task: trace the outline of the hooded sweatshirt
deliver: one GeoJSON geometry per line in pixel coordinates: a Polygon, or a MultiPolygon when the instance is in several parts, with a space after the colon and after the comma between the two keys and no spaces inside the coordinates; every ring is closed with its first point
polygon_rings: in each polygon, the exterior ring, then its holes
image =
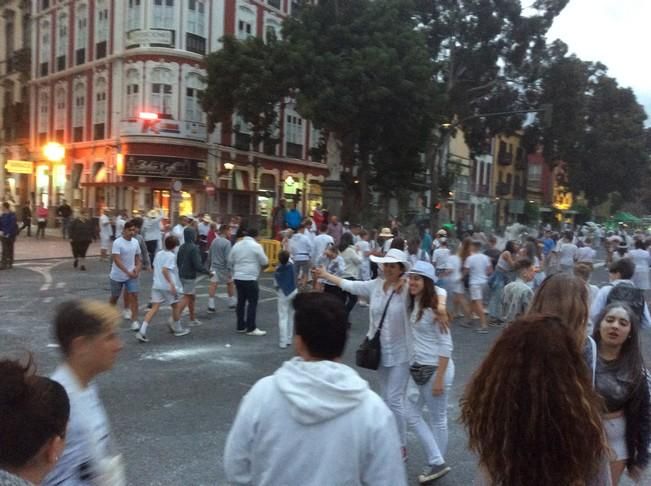
{"type": "Polygon", "coordinates": [[[184,242],[180,247],[177,256],[177,265],[179,269],[179,277],[184,280],[191,280],[196,278],[198,273],[209,274],[209,271],[205,269],[201,261],[200,248],[195,244],[196,236],[196,231],[192,228],[186,227],[184,231],[184,242]]]}
{"type": "Polygon", "coordinates": [[[273,375],[258,381],[243,399],[225,445],[224,463],[227,479],[231,484],[265,486],[381,485],[407,486],[406,473],[400,450],[400,440],[394,417],[382,400],[351,367],[331,361],[305,361],[300,358],[294,358],[282,365],[273,375]]]}

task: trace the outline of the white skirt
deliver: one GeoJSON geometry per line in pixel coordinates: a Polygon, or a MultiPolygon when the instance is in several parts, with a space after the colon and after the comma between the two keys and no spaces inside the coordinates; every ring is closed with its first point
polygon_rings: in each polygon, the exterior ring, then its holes
{"type": "Polygon", "coordinates": [[[618,417],[608,418],[604,418],[603,423],[606,436],[612,454],[610,460],[613,461],[620,461],[628,459],[629,456],[626,441],[626,420],[623,415],[618,417]]]}

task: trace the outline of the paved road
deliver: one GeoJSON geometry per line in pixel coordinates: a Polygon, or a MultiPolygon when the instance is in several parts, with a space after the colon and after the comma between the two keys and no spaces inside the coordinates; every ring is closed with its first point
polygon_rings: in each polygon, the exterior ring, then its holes
{"type": "MultiPolygon", "coordinates": [[[[205,279],[198,286],[200,308],[199,317],[205,323],[186,337],[176,338],[167,333],[163,324],[169,315],[167,310],[157,316],[149,334],[151,342],[145,345],[136,342],[126,320],[121,327],[125,347],[115,368],[98,381],[121,450],[125,453],[129,483],[135,485],[224,485],[221,455],[225,438],[242,396],[256,380],[272,372],[292,355],[292,350],[280,350],[277,345],[276,308],[269,273],[262,278],[261,304],[259,310],[259,327],[270,331],[266,337],[258,338],[236,334],[234,312],[228,310],[224,299],[218,300],[217,315],[205,313],[207,291],[205,279]]],[[[50,324],[55,304],[74,297],[107,299],[109,291],[107,275],[108,266],[95,258],[89,261],[89,272],[74,271],[70,259],[19,261],[14,270],[0,272],[0,355],[25,349],[34,352],[42,373],[51,373],[59,359],[59,351],[54,345],[50,333],[50,324]]],[[[450,445],[447,459],[453,468],[452,472],[436,483],[443,486],[472,484],[477,462],[466,449],[466,437],[457,422],[458,400],[465,384],[499,331],[491,329],[490,334],[482,336],[460,327],[452,327],[457,375],[450,402],[450,445]]],[[[351,364],[354,348],[362,339],[367,323],[366,309],[357,307],[352,314],[353,329],[344,361],[351,364]]],[[[423,456],[415,436],[410,434],[408,472],[414,485],[423,463],[423,456]]],[[[148,297],[151,276],[146,274],[142,279],[143,295],[148,297]]],[[[362,375],[376,388],[377,383],[373,372],[361,371],[362,375]]],[[[602,270],[596,274],[595,281],[606,281],[602,270]]],[[[346,445],[333,443],[328,447],[341,447],[346,445]]]]}

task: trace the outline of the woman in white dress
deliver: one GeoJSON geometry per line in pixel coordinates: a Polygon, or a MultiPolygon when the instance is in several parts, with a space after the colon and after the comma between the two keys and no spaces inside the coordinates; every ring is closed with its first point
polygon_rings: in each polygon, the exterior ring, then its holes
{"type": "Polygon", "coordinates": [[[635,286],[640,289],[645,290],[651,289],[649,274],[649,269],[651,265],[651,255],[647,249],[644,241],[640,240],[636,240],[634,249],[630,251],[628,255],[635,264],[635,272],[632,279],[635,286]]]}

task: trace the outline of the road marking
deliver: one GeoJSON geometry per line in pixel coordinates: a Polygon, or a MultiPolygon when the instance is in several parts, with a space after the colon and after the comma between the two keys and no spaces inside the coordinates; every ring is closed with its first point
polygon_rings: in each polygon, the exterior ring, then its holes
{"type": "Polygon", "coordinates": [[[59,282],[56,284],[56,288],[59,289],[63,288],[67,285],[66,282],[59,282]]]}

